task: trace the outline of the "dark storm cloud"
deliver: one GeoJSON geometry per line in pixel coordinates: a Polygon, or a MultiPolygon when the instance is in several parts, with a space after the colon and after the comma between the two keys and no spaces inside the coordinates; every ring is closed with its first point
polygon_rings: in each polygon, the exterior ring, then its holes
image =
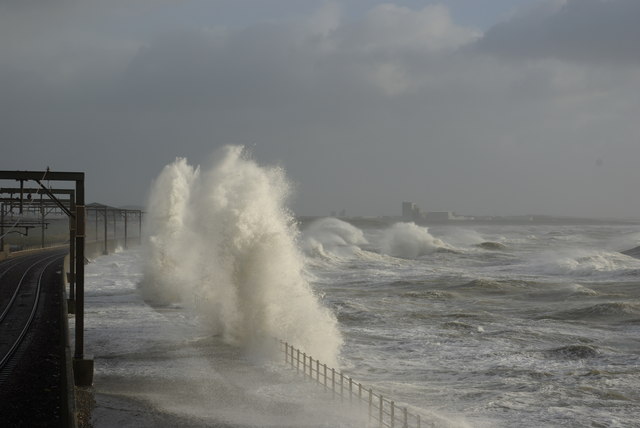
{"type": "MultiPolygon", "coordinates": [[[[199,25],[156,28],[146,19],[155,2],[140,1],[137,12],[123,6],[116,14],[97,3],[57,10],[49,18],[33,9],[2,16],[0,24],[0,80],[2,124],[0,136],[7,143],[1,169],[27,169],[50,164],[56,169],[77,169],[79,164],[89,172],[90,194],[107,203],[140,203],[151,180],[166,163],[181,155],[198,164],[217,146],[232,143],[248,144],[259,162],[282,164],[296,185],[295,209],[304,214],[323,214],[344,208],[351,214],[397,214],[401,200],[413,200],[428,210],[455,210],[464,213],[548,213],[604,215],[629,215],[640,210],[638,199],[625,196],[640,176],[634,162],[640,155],[640,126],[635,118],[640,109],[638,68],[632,60],[612,62],[603,67],[524,49],[522,54],[505,50],[496,57],[498,40],[536,38],[531,26],[554,27],[554,22],[579,9],[573,2],[559,8],[530,12],[490,29],[483,38],[479,31],[456,24],[444,6],[432,5],[417,10],[388,4],[371,8],[364,16],[345,20],[338,4],[327,3],[313,14],[293,20],[229,27],[199,25]]],[[[601,12],[602,5],[631,13],[629,3],[621,0],[603,3],[588,1],[577,22],[593,22],[585,16],[601,12]]],[[[160,2],[169,10],[181,3],[160,2]]]]}
{"type": "Polygon", "coordinates": [[[552,58],[593,62],[640,63],[640,26],[637,21],[640,16],[640,2],[636,0],[567,0],[563,1],[544,2],[540,5],[506,22],[498,24],[491,28],[477,44],[478,50],[518,58],[552,58]]]}

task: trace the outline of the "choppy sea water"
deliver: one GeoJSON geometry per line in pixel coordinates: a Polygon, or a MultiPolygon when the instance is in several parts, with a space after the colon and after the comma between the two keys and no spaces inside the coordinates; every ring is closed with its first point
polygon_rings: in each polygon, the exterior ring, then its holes
{"type": "MultiPolygon", "coordinates": [[[[305,257],[305,276],[321,303],[335,314],[343,341],[339,361],[342,371],[431,419],[437,426],[522,427],[555,426],[638,427],[640,404],[640,261],[620,253],[640,242],[639,226],[600,225],[596,226],[443,226],[424,228],[409,223],[385,226],[353,225],[334,219],[325,219],[305,227],[296,241],[305,257]]],[[[182,306],[151,307],[140,296],[137,285],[141,280],[141,252],[133,250],[97,259],[87,269],[87,346],[96,359],[97,427],[116,420],[134,427],[142,420],[154,427],[171,417],[188,426],[364,426],[362,421],[335,406],[317,388],[300,380],[268,357],[229,345],[214,337],[182,306]]]]}
{"type": "Polygon", "coordinates": [[[325,255],[314,259],[315,283],[337,314],[346,340],[342,355],[353,376],[375,382],[378,388],[409,403],[475,426],[639,426],[640,414],[640,261],[618,253],[637,244],[637,227],[609,226],[493,226],[463,227],[431,227],[421,240],[387,229],[362,229],[367,244],[319,251],[325,255]],[[380,250],[396,239],[396,257],[380,254],[380,250]]]}

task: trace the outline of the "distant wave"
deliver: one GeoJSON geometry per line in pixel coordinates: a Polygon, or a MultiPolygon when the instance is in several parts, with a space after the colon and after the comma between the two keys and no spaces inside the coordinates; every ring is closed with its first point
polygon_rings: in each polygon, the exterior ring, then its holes
{"type": "Polygon", "coordinates": [[[403,259],[416,259],[432,253],[459,253],[457,249],[441,240],[432,236],[426,227],[419,226],[414,223],[397,223],[375,235],[371,241],[365,237],[363,231],[349,223],[335,218],[324,218],[314,222],[302,231],[302,245],[306,256],[340,260],[351,257],[381,259],[377,254],[403,259]]]}
{"type": "Polygon", "coordinates": [[[578,296],[596,296],[600,294],[596,291],[592,289],[576,283],[572,283],[574,284],[568,284],[567,287],[571,292],[572,290],[572,294],[578,296]]]}
{"type": "Polygon", "coordinates": [[[479,278],[481,279],[475,279],[471,281],[455,287],[454,288],[458,290],[464,290],[480,292],[485,293],[507,293],[512,290],[516,288],[521,288],[516,286],[510,281],[500,281],[485,279],[479,278]]]}
{"type": "Polygon", "coordinates": [[[555,358],[570,359],[570,360],[592,358],[598,356],[600,352],[598,348],[591,345],[587,345],[580,344],[576,345],[570,345],[545,351],[544,354],[549,357],[555,358]]]}
{"type": "Polygon", "coordinates": [[[362,230],[344,221],[334,218],[322,218],[312,223],[303,231],[302,242],[303,248],[306,254],[312,256],[318,256],[329,258],[334,256],[339,257],[347,257],[352,256],[360,250],[360,246],[367,244],[368,242],[365,238],[362,230]]]}
{"type": "Polygon", "coordinates": [[[422,298],[430,300],[447,300],[455,298],[459,296],[454,292],[439,290],[426,290],[424,291],[410,291],[402,294],[402,297],[406,297],[416,299],[422,298]]]}
{"type": "Polygon", "coordinates": [[[498,242],[487,241],[476,245],[479,247],[488,250],[503,250],[507,249],[507,246],[498,242]]]}
{"type": "Polygon", "coordinates": [[[413,259],[433,253],[439,250],[453,250],[451,247],[441,240],[433,237],[428,231],[428,228],[416,225],[415,223],[396,223],[383,234],[380,244],[381,250],[384,253],[394,257],[413,259]]]}
{"type": "Polygon", "coordinates": [[[474,332],[479,332],[478,327],[475,326],[471,324],[459,321],[450,321],[442,324],[442,327],[446,329],[450,329],[459,331],[474,332]]]}
{"type": "Polygon", "coordinates": [[[621,275],[625,275],[630,270],[637,270],[640,266],[640,262],[615,252],[580,250],[575,250],[571,251],[551,252],[544,253],[530,263],[534,272],[555,275],[578,275],[583,276],[606,275],[610,276],[621,275]]]}
{"type": "Polygon", "coordinates": [[[631,249],[623,251],[621,251],[621,253],[635,258],[640,259],[640,246],[638,246],[631,249]]]}
{"type": "Polygon", "coordinates": [[[605,320],[620,321],[632,319],[640,317],[640,303],[620,302],[611,302],[607,303],[602,303],[556,313],[550,318],[568,320],[588,320],[592,319],[605,320]]]}

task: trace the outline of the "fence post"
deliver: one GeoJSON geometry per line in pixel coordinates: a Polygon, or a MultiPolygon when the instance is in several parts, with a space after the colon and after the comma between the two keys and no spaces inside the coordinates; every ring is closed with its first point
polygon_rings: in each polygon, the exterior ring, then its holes
{"type": "Polygon", "coordinates": [[[332,373],[332,396],[335,397],[335,369],[333,368],[331,369],[332,373]]]}
{"type": "MultiPolygon", "coordinates": [[[[382,395],[374,394],[373,388],[364,388],[368,393],[368,419],[370,423],[373,419],[378,419],[380,428],[390,427],[389,428],[401,427],[396,424],[396,415],[395,402],[388,399],[386,400],[390,405],[390,412],[385,414],[384,407],[385,399],[382,395]],[[376,416],[373,412],[375,408],[373,401],[374,396],[378,396],[378,411],[376,416]],[[388,421],[385,421],[385,416],[389,416],[388,421]]],[[[302,368],[305,379],[307,375],[307,354],[296,348],[287,342],[279,341],[280,345],[284,344],[285,350],[285,363],[295,367],[298,374],[300,370],[300,358],[302,353],[302,368]],[[294,350],[296,354],[294,358],[294,350]]],[[[322,363],[324,380],[321,383],[320,365],[320,360],[315,360],[316,372],[314,378],[314,359],[310,354],[308,364],[309,372],[308,374],[311,380],[315,380],[317,384],[322,384],[326,393],[328,386],[328,371],[329,367],[326,364],[322,363]]],[[[345,383],[345,374],[339,371],[340,379],[340,391],[338,392],[336,386],[336,369],[331,367],[331,384],[332,398],[335,399],[335,395],[339,392],[341,399],[344,403],[345,383]]],[[[416,427],[421,428],[421,416],[418,414],[409,414],[407,407],[401,407],[402,417],[398,417],[398,422],[402,422],[402,428],[409,428],[408,418],[416,417],[416,427]]],[[[353,378],[348,377],[349,403],[353,405],[354,389],[353,391],[354,382],[353,378]]],[[[363,403],[363,385],[356,382],[358,389],[358,401],[363,403]]]]}
{"type": "Polygon", "coordinates": [[[394,428],[395,416],[395,406],[394,401],[391,401],[390,404],[391,404],[390,419],[390,427],[393,428],[394,428]]]}
{"type": "Polygon", "coordinates": [[[326,364],[323,364],[324,368],[324,386],[326,392],[327,386],[327,368],[326,364]]]}
{"type": "Polygon", "coordinates": [[[306,360],[307,358],[306,353],[303,353],[303,377],[306,377],[306,360]]]}

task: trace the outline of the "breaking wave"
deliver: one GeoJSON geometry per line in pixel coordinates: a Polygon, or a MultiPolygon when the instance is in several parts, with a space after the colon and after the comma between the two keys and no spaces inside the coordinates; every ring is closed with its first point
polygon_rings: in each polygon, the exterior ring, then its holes
{"type": "Polygon", "coordinates": [[[335,218],[324,218],[314,222],[303,231],[302,245],[307,256],[338,260],[351,257],[374,260],[409,259],[416,259],[437,252],[457,253],[456,249],[439,239],[432,236],[426,227],[419,226],[414,223],[397,223],[367,239],[362,230],[351,224],[335,218]]]}
{"type": "Polygon", "coordinates": [[[344,257],[352,256],[360,250],[360,246],[368,243],[362,231],[356,227],[344,221],[334,218],[322,218],[309,225],[303,232],[303,246],[307,255],[319,255],[325,257],[335,256],[344,257]]]}
{"type": "Polygon", "coordinates": [[[637,270],[640,266],[640,262],[637,260],[616,252],[596,251],[591,251],[581,250],[570,252],[548,253],[534,261],[534,269],[545,274],[558,275],[586,276],[603,275],[626,275],[629,270],[637,270]]]}
{"type": "Polygon", "coordinates": [[[567,359],[572,360],[579,359],[592,358],[598,356],[600,352],[596,347],[589,345],[570,345],[558,348],[545,351],[545,353],[548,357],[557,358],[567,359]]]}
{"type": "Polygon", "coordinates": [[[441,240],[433,237],[428,231],[428,228],[416,225],[415,223],[397,223],[384,232],[380,245],[383,253],[391,256],[400,258],[413,259],[430,254],[439,250],[451,250],[451,247],[446,244],[441,240]]]}
{"type": "Polygon", "coordinates": [[[296,345],[315,357],[335,365],[342,340],[338,330],[336,317],[320,303],[304,276],[304,257],[296,246],[297,231],[292,217],[285,205],[289,192],[289,185],[282,169],[260,166],[248,156],[242,146],[228,146],[216,152],[210,168],[191,167],[183,158],[165,167],[155,182],[149,201],[146,237],[146,261],[141,289],[145,297],[165,304],[179,303],[193,310],[214,334],[219,334],[229,343],[248,347],[267,338],[277,337],[296,345]]]}
{"type": "Polygon", "coordinates": [[[607,302],[565,311],[556,314],[551,318],[558,319],[583,320],[592,320],[596,319],[601,320],[622,321],[640,317],[640,304],[636,303],[622,302],[607,302]]]}

